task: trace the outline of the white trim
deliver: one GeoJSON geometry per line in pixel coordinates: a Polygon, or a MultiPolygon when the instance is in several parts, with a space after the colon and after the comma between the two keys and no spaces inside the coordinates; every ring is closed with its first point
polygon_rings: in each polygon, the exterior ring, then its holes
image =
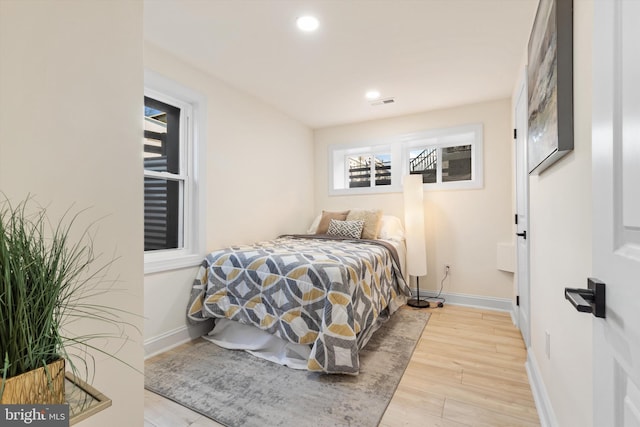
{"type": "Polygon", "coordinates": [[[167,172],[159,172],[148,170],[144,170],[144,176],[146,177],[162,179],[176,181],[184,181],[187,179],[187,175],[183,174],[175,174],[167,172]]]}
{"type": "MultiPolygon", "coordinates": [[[[518,223],[513,225],[514,233],[525,231],[530,233],[530,220],[529,183],[527,143],[528,133],[526,119],[528,115],[527,92],[527,70],[525,66],[514,95],[513,114],[513,126],[521,135],[514,141],[513,158],[514,206],[514,214],[517,215],[518,223]],[[523,101],[524,118],[523,129],[518,127],[519,123],[518,116],[520,99],[523,101]],[[523,166],[522,189],[518,185],[518,163],[523,166]],[[518,156],[518,141],[521,137],[523,142],[521,160],[518,156]],[[524,207],[524,212],[520,211],[519,206],[521,196],[524,207]]],[[[530,257],[530,240],[521,241],[516,236],[515,247],[516,265],[514,279],[515,290],[520,299],[522,305],[526,310],[519,307],[516,312],[517,326],[521,331],[526,347],[531,345],[531,288],[530,270],[531,266],[530,257]]]]}
{"type": "MultiPolygon", "coordinates": [[[[145,70],[144,77],[145,95],[152,97],[179,107],[190,113],[181,117],[181,127],[186,132],[191,132],[191,143],[185,146],[181,156],[181,163],[186,171],[172,177],[185,177],[184,192],[184,201],[185,209],[183,237],[183,248],[160,251],[146,252],[144,256],[144,273],[147,274],[181,268],[196,266],[200,263],[205,254],[206,219],[206,191],[205,187],[206,143],[206,126],[207,109],[205,96],[157,73],[149,70],[145,70]],[[183,122],[187,117],[191,118],[191,123],[183,122]]],[[[149,170],[144,175],[154,175],[149,170]]]]}
{"type": "MultiPolygon", "coordinates": [[[[519,320],[519,306],[517,306],[515,301],[513,299],[512,302],[512,306],[511,311],[512,323],[519,329],[520,329],[519,320]]],[[[526,347],[526,342],[525,345],[526,347]]]]}
{"type": "Polygon", "coordinates": [[[155,337],[150,338],[144,341],[144,355],[145,360],[156,355],[160,354],[185,343],[191,341],[208,333],[212,328],[212,322],[208,321],[193,325],[188,325],[173,329],[155,337]]]}
{"type": "Polygon", "coordinates": [[[538,367],[532,348],[529,348],[527,352],[527,359],[525,366],[537,411],[540,419],[541,427],[558,427],[558,423],[547,391],[542,377],[539,371],[538,367]]]}
{"type": "Polygon", "coordinates": [[[156,259],[149,261],[145,261],[144,272],[145,275],[167,271],[193,267],[199,266],[202,262],[205,256],[201,254],[190,254],[186,251],[182,249],[174,249],[176,250],[156,251],[156,259]]]}
{"type": "MultiPolygon", "coordinates": [[[[511,299],[490,297],[465,294],[451,293],[441,293],[440,296],[446,300],[445,304],[449,304],[498,311],[509,312],[513,318],[513,303],[511,299]]],[[[421,290],[420,293],[421,298],[434,298],[438,293],[431,291],[425,291],[421,290]]]]}

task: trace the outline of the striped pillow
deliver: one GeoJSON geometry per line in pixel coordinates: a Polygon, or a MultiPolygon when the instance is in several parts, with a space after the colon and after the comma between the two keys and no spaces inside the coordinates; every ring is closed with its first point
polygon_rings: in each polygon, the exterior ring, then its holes
{"type": "Polygon", "coordinates": [[[364,222],[363,220],[343,221],[331,219],[329,223],[327,234],[330,235],[346,237],[357,239],[361,238],[364,222]]]}

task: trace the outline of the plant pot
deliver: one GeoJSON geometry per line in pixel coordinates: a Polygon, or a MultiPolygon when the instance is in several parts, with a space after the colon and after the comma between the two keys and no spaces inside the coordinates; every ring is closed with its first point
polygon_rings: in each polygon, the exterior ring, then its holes
{"type": "Polygon", "coordinates": [[[60,404],[64,403],[65,363],[64,359],[58,359],[45,367],[41,367],[36,369],[7,379],[4,384],[4,390],[0,400],[0,404],[60,404]]]}

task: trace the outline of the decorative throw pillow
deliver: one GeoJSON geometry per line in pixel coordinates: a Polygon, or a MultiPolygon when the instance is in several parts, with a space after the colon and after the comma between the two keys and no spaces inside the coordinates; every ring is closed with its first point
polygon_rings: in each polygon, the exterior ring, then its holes
{"type": "Polygon", "coordinates": [[[350,221],[357,220],[364,220],[364,225],[361,238],[366,239],[377,239],[381,226],[382,210],[370,210],[357,209],[349,211],[346,220],[350,221]]]}
{"type": "Polygon", "coordinates": [[[339,236],[352,238],[356,239],[360,239],[364,225],[364,221],[360,220],[352,221],[342,221],[331,219],[329,225],[327,233],[329,235],[339,236]]]}
{"type": "Polygon", "coordinates": [[[326,234],[328,230],[329,224],[331,219],[334,219],[342,221],[346,220],[349,213],[349,211],[339,212],[329,212],[322,210],[322,216],[318,225],[316,232],[316,234],[326,234]]]}

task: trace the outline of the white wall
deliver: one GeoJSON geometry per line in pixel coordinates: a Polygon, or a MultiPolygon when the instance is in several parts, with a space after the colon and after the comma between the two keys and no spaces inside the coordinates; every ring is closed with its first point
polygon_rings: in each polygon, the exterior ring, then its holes
{"type": "Polygon", "coordinates": [[[513,294],[513,274],[496,270],[497,243],[512,241],[512,197],[511,176],[512,162],[511,153],[512,137],[510,100],[500,100],[448,109],[316,130],[315,165],[316,172],[315,191],[315,211],[355,208],[381,208],[386,213],[403,217],[403,193],[345,196],[328,196],[328,146],[335,144],[345,144],[424,130],[443,128],[474,123],[482,123],[484,127],[484,188],[474,190],[428,191],[424,193],[425,202],[427,254],[429,274],[420,280],[421,287],[434,290],[439,289],[445,264],[451,265],[451,274],[444,286],[444,292],[498,298],[511,299],[513,294]]]}
{"type": "MultiPolygon", "coordinates": [[[[213,76],[193,68],[154,45],[146,43],[144,49],[145,67],[205,96],[207,105],[206,190],[207,209],[206,220],[206,246],[209,251],[229,245],[274,238],[281,234],[304,232],[313,217],[313,135],[310,129],[253,97],[231,87],[213,76]]],[[[164,337],[186,332],[186,309],[190,288],[198,268],[194,267],[164,273],[152,274],[145,276],[145,343],[151,344],[164,337]]]]}
{"type": "Polygon", "coordinates": [[[586,287],[586,281],[591,272],[591,256],[592,244],[591,221],[591,42],[593,1],[574,1],[574,150],[539,176],[532,176],[530,181],[531,305],[531,351],[544,384],[559,426],[592,426],[592,316],[578,313],[564,297],[564,287],[586,287]],[[545,330],[550,333],[550,359],[545,355],[545,330]]]}
{"type": "MultiPolygon", "coordinates": [[[[136,314],[126,318],[142,330],[143,264],[142,208],[143,204],[140,144],[143,83],[142,1],[106,2],[102,1],[48,2],[1,0],[0,5],[0,190],[16,200],[23,199],[30,192],[41,204],[50,206],[50,216],[55,219],[74,202],[77,209],[91,208],[81,218],[79,225],[101,218],[94,248],[107,259],[114,254],[120,257],[110,272],[121,290],[104,294],[98,303],[136,314]]],[[[83,422],[82,426],[137,426],[143,424],[143,376],[124,364],[97,354],[94,386],[113,400],[113,406],[83,422]]],[[[130,340],[116,355],[142,372],[142,335],[129,328],[130,340]]],[[[81,320],[73,329],[86,332],[90,325],[81,320]]],[[[112,353],[122,342],[111,341],[104,349],[112,353]]]]}

